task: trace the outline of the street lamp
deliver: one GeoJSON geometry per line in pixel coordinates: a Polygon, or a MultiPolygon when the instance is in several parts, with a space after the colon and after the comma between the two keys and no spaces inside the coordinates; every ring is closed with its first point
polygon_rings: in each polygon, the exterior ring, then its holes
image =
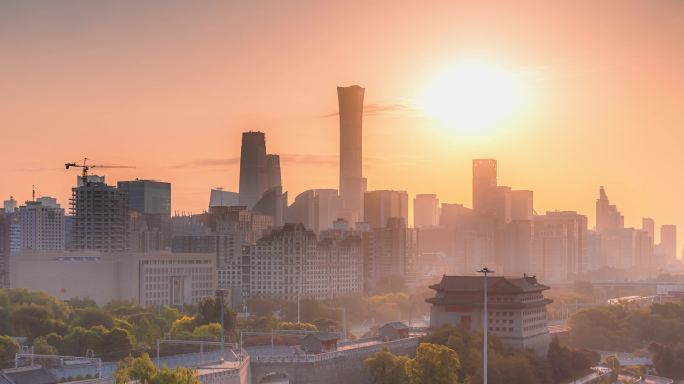
{"type": "Polygon", "coordinates": [[[483,333],[484,337],[483,352],[483,384],[488,384],[488,293],[488,289],[487,278],[489,273],[495,273],[495,271],[490,269],[486,267],[484,267],[476,272],[484,274],[484,300],[483,333]]]}
{"type": "Polygon", "coordinates": [[[218,289],[215,291],[216,297],[220,299],[219,308],[220,313],[221,331],[221,361],[225,360],[224,359],[225,353],[224,349],[225,347],[225,339],[224,316],[224,298],[228,290],[222,289],[218,289]]]}

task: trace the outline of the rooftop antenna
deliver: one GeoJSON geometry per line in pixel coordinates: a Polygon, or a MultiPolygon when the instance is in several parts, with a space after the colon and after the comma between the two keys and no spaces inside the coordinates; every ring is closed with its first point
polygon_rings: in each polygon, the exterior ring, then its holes
{"type": "Polygon", "coordinates": [[[32,188],[32,201],[35,202],[35,186],[33,183],[32,188]]]}

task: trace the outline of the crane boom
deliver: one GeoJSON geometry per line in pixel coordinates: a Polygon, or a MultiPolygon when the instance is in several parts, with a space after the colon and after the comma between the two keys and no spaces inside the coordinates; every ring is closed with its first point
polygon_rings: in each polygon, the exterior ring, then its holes
{"type": "Polygon", "coordinates": [[[65,169],[76,168],[82,168],[82,174],[81,178],[82,178],[83,185],[87,185],[88,176],[88,172],[90,169],[97,168],[109,169],[110,168],[136,168],[133,166],[129,166],[107,165],[94,165],[88,164],[88,158],[84,158],[82,163],[73,162],[65,163],[65,169]]]}

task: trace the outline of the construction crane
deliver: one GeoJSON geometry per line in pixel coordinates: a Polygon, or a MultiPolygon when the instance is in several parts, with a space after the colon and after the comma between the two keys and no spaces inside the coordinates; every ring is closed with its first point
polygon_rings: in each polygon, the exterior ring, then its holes
{"type": "Polygon", "coordinates": [[[88,158],[84,158],[82,163],[73,162],[69,163],[65,163],[65,169],[76,168],[82,168],[82,174],[81,178],[82,178],[83,185],[86,185],[88,181],[88,170],[95,168],[101,169],[118,168],[136,168],[133,166],[128,166],[106,165],[94,165],[88,164],[88,158]]]}

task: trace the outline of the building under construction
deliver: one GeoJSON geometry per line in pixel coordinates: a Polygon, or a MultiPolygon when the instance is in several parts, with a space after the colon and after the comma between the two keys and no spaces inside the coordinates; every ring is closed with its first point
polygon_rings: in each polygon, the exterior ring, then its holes
{"type": "Polygon", "coordinates": [[[126,251],[129,247],[129,220],[127,194],[114,187],[101,182],[87,182],[82,185],[72,189],[71,210],[73,217],[73,223],[70,248],[76,250],[98,250],[102,252],[117,252],[126,251]]]}

